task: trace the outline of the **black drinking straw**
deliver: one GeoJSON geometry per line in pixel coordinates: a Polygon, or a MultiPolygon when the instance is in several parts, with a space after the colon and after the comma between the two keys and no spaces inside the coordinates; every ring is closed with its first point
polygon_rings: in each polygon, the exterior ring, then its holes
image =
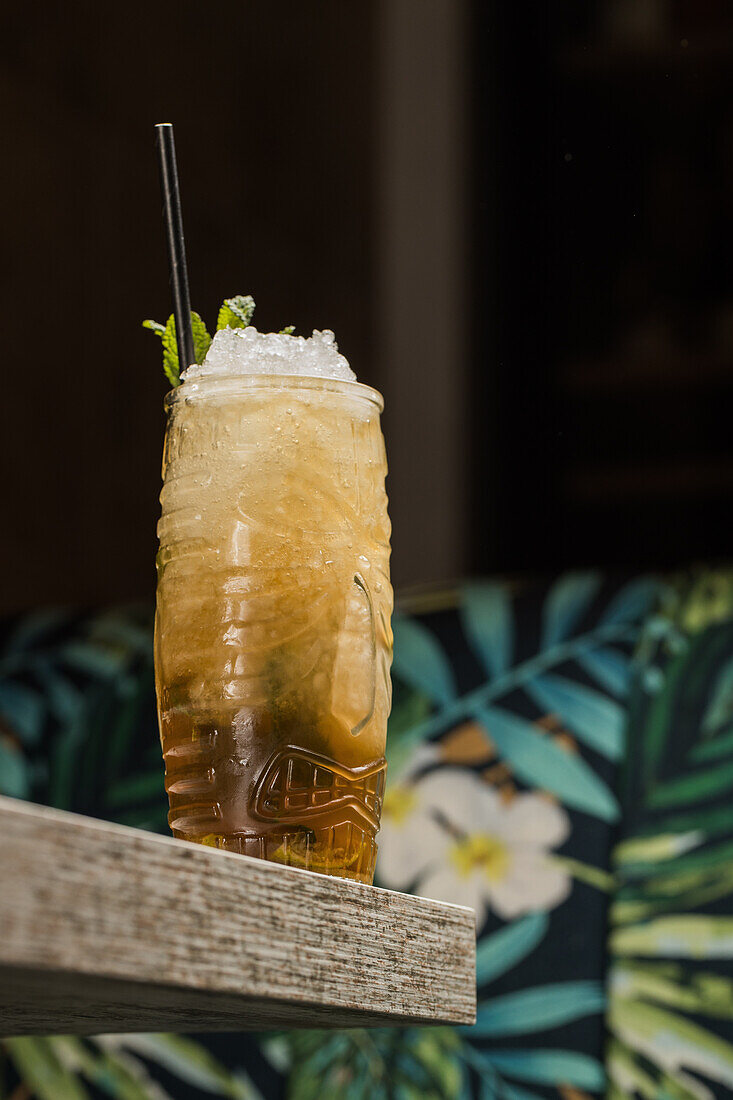
{"type": "Polygon", "coordinates": [[[168,253],[173,300],[180,372],[195,362],[189,292],[181,207],[173,128],[171,123],[160,123],[155,125],[168,253]]]}

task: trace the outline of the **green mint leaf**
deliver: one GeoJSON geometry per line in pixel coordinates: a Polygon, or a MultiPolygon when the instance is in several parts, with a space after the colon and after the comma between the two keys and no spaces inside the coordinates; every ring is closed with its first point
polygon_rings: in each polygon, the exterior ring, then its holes
{"type": "Polygon", "coordinates": [[[192,311],[191,315],[195,360],[197,364],[202,363],[211,344],[212,338],[209,334],[203,321],[198,313],[192,311]]]}
{"type": "Polygon", "coordinates": [[[164,372],[172,387],[176,387],[180,384],[178,356],[175,333],[175,322],[172,314],[165,326],[150,319],[143,321],[143,327],[153,331],[163,341],[163,366],[164,372]]]}
{"type": "MultiPolygon", "coordinates": [[[[143,321],[143,326],[153,331],[161,338],[163,345],[163,367],[165,375],[172,387],[177,387],[180,383],[180,368],[176,335],[176,328],[174,315],[170,315],[165,326],[153,321],[143,321]]],[[[191,316],[195,362],[200,364],[205,357],[212,340],[199,314],[192,311],[191,316]]]]}
{"type": "Polygon", "coordinates": [[[228,327],[233,328],[247,328],[251,322],[255,308],[255,301],[251,295],[238,295],[224,301],[219,311],[217,322],[217,331],[228,327]]]}
{"type": "Polygon", "coordinates": [[[163,369],[167,379],[173,388],[177,387],[180,383],[180,370],[176,334],[175,318],[172,313],[168,319],[162,336],[163,350],[163,369]]]}
{"type": "Polygon", "coordinates": [[[289,325],[280,330],[278,334],[283,334],[292,335],[295,330],[295,325],[289,325]]]}

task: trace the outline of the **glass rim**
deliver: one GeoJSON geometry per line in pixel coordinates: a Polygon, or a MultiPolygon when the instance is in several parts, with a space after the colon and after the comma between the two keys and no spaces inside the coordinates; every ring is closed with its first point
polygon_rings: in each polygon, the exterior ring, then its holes
{"type": "Polygon", "coordinates": [[[380,413],[384,410],[384,398],[378,390],[361,382],[313,376],[261,374],[248,374],[222,377],[211,375],[187,381],[168,391],[164,399],[165,410],[169,411],[177,401],[188,397],[244,394],[257,390],[281,391],[286,390],[312,390],[359,398],[375,405],[380,413]]]}

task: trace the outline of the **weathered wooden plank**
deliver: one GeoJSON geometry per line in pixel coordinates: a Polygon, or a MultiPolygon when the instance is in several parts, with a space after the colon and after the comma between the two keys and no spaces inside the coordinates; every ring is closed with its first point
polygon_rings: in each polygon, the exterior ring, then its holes
{"type": "Polygon", "coordinates": [[[0,1033],[5,1034],[155,1030],[233,1030],[279,1026],[363,1026],[406,1023],[473,1022],[475,1011],[475,931],[472,911],[277,865],[0,797],[0,1033]]]}

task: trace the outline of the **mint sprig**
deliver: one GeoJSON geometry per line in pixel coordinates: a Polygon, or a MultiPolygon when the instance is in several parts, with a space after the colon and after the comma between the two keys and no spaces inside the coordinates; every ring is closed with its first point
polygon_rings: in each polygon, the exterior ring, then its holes
{"type": "Polygon", "coordinates": [[[239,295],[225,300],[220,308],[217,321],[217,331],[226,328],[245,328],[250,325],[255,309],[255,302],[253,297],[249,295],[239,295]]]}
{"type": "MultiPolygon", "coordinates": [[[[163,370],[172,388],[180,385],[180,367],[176,337],[175,319],[172,314],[164,325],[150,319],[143,321],[143,327],[152,331],[161,339],[163,347],[163,370]]],[[[216,331],[226,328],[243,329],[250,325],[255,309],[255,301],[251,295],[238,295],[224,300],[219,310],[216,331]]],[[[211,344],[212,338],[199,314],[192,311],[191,316],[195,361],[198,364],[202,363],[211,344]]],[[[296,326],[286,326],[279,333],[292,335],[296,326]]]]}
{"type": "MultiPolygon", "coordinates": [[[[176,335],[175,317],[172,313],[164,326],[157,322],[150,320],[145,320],[142,326],[153,331],[161,338],[163,346],[163,370],[172,387],[177,387],[180,383],[180,367],[176,335]]],[[[192,311],[191,316],[195,362],[200,364],[205,357],[212,340],[199,314],[192,311]]]]}

